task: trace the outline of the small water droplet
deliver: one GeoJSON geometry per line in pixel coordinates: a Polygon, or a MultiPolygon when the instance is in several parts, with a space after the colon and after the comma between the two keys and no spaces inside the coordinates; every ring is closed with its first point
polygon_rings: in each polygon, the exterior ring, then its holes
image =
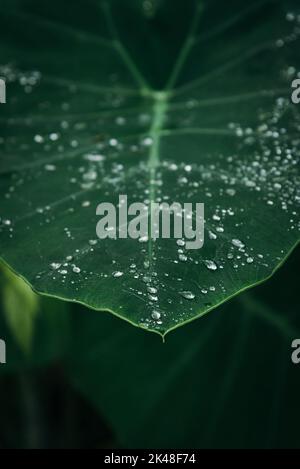
{"type": "Polygon", "coordinates": [[[232,244],[236,247],[240,248],[244,248],[245,246],[243,242],[238,239],[232,239],[232,244]]]}
{"type": "Polygon", "coordinates": [[[109,141],[110,146],[114,147],[118,145],[118,140],[114,138],[111,138],[109,141]]]}
{"type": "Polygon", "coordinates": [[[45,168],[46,171],[54,171],[56,170],[56,166],[51,164],[46,164],[44,168],[45,168]]]}
{"type": "Polygon", "coordinates": [[[153,142],[153,139],[151,137],[147,137],[143,139],[143,144],[146,146],[151,146],[153,142]]]}
{"type": "Polygon", "coordinates": [[[88,154],[84,156],[84,160],[85,159],[92,162],[99,162],[104,160],[106,158],[103,155],[99,154],[88,154]]]}
{"type": "Polygon", "coordinates": [[[52,133],[49,135],[49,139],[52,141],[57,141],[59,138],[59,134],[55,133],[52,133]]]}
{"type": "Polygon", "coordinates": [[[189,291],[184,291],[180,292],[180,295],[184,298],[188,300],[192,300],[195,299],[195,294],[193,292],[189,291]]]}
{"type": "Polygon", "coordinates": [[[210,260],[206,260],[204,261],[206,266],[209,270],[217,270],[218,267],[217,266],[215,262],[210,260]]]}
{"type": "Polygon", "coordinates": [[[116,272],[112,272],[114,273],[112,274],[114,278],[118,278],[122,276],[123,276],[123,272],[119,271],[114,271],[116,272]]]}
{"type": "Polygon", "coordinates": [[[142,279],[144,283],[149,283],[151,280],[151,278],[147,276],[144,276],[142,279]]]}
{"type": "Polygon", "coordinates": [[[178,239],[176,242],[178,246],[185,246],[185,241],[181,239],[178,239]]]}
{"type": "Polygon", "coordinates": [[[42,136],[40,135],[35,135],[34,137],[34,141],[37,143],[43,143],[44,140],[42,136]]]}
{"type": "Polygon", "coordinates": [[[231,196],[234,196],[236,193],[235,189],[231,188],[227,188],[229,189],[226,189],[226,193],[231,196]]]}
{"type": "Polygon", "coordinates": [[[159,320],[161,317],[161,313],[157,311],[153,311],[151,315],[154,320],[159,320]]]}
{"type": "Polygon", "coordinates": [[[152,301],[157,302],[158,301],[158,297],[157,296],[149,295],[149,299],[152,301]]]}
{"type": "Polygon", "coordinates": [[[126,119],[124,117],[120,116],[116,118],[116,124],[122,126],[126,123],[126,119]]]}
{"type": "Polygon", "coordinates": [[[183,254],[180,254],[179,256],[179,260],[183,262],[187,261],[187,256],[183,254]]]}

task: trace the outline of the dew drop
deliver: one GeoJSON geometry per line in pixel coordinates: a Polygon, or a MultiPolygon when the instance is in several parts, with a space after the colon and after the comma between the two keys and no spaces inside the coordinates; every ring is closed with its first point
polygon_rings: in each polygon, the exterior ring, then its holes
{"type": "Polygon", "coordinates": [[[183,254],[180,254],[179,256],[179,260],[183,262],[187,261],[187,256],[183,254]]]}
{"type": "Polygon", "coordinates": [[[217,266],[215,262],[210,260],[206,260],[204,261],[206,266],[209,270],[217,270],[217,266]]]}
{"type": "Polygon", "coordinates": [[[161,313],[155,310],[156,311],[153,311],[151,315],[154,320],[159,320],[161,317],[161,313]]]}
{"type": "Polygon", "coordinates": [[[104,160],[106,158],[103,155],[99,154],[88,154],[84,156],[84,160],[85,159],[92,162],[99,162],[104,160]]]}
{"type": "Polygon", "coordinates": [[[49,139],[52,141],[57,141],[59,139],[59,135],[56,133],[52,133],[49,135],[49,139]]]}
{"type": "Polygon", "coordinates": [[[189,291],[184,291],[180,292],[180,295],[184,298],[188,300],[192,300],[195,299],[195,294],[193,292],[189,291]]]}
{"type": "Polygon", "coordinates": [[[91,246],[95,246],[96,245],[98,241],[93,239],[91,239],[90,241],[89,239],[89,243],[91,246]]]}
{"type": "Polygon", "coordinates": [[[236,193],[235,189],[229,188],[227,190],[226,188],[226,193],[231,196],[234,196],[236,193]]]}
{"type": "Polygon", "coordinates": [[[217,239],[217,235],[211,231],[209,231],[208,235],[209,233],[209,237],[212,241],[213,240],[217,239]]]}
{"type": "Polygon", "coordinates": [[[56,170],[56,166],[51,164],[46,164],[44,168],[45,168],[46,171],[54,171],[56,170]]]}
{"type": "Polygon", "coordinates": [[[87,208],[85,207],[89,207],[91,203],[89,202],[91,201],[86,200],[88,201],[83,201],[81,205],[83,206],[81,207],[87,208]]]}
{"type": "Polygon", "coordinates": [[[113,272],[112,276],[115,278],[119,278],[119,277],[123,276],[123,272],[119,271],[114,271],[116,272],[113,272]]]}
{"type": "Polygon", "coordinates": [[[110,146],[115,147],[118,145],[118,140],[114,138],[111,138],[109,141],[110,146]]]}
{"type": "Polygon", "coordinates": [[[157,296],[149,295],[149,299],[152,301],[157,302],[158,301],[158,297],[157,296]]]}
{"type": "Polygon", "coordinates": [[[185,246],[185,241],[181,239],[178,239],[176,242],[178,246],[185,246]]]}
{"type": "Polygon", "coordinates": [[[40,135],[35,135],[34,137],[34,141],[37,143],[43,143],[44,140],[42,136],[40,135]]]}
{"type": "Polygon", "coordinates": [[[143,139],[143,145],[147,146],[151,146],[153,142],[153,141],[152,137],[147,137],[143,139]]]}
{"type": "Polygon", "coordinates": [[[232,244],[236,247],[240,248],[244,248],[245,246],[243,242],[238,239],[232,239],[232,244]]]}

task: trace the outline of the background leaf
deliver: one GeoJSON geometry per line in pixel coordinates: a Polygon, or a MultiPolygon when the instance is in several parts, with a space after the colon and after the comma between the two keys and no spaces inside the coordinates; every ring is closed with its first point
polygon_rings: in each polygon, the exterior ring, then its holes
{"type": "Polygon", "coordinates": [[[32,290],[23,280],[12,273],[6,267],[2,266],[1,276],[4,284],[2,288],[2,298],[4,315],[8,325],[12,333],[23,352],[28,353],[31,349],[34,326],[35,319],[39,309],[39,300],[37,295],[32,290]]]}
{"type": "Polygon", "coordinates": [[[0,295],[0,338],[6,341],[7,357],[7,363],[0,368],[0,373],[7,373],[24,371],[32,368],[44,366],[61,358],[68,349],[70,329],[69,316],[69,303],[54,300],[34,294],[26,283],[2,265],[1,270],[0,295]]]}
{"type": "Polygon", "coordinates": [[[113,320],[110,316],[103,317],[93,311],[84,315],[79,309],[74,316],[73,343],[69,359],[69,374],[77,389],[84,393],[113,426],[121,445],[128,448],[299,448],[299,367],[291,362],[292,340],[300,334],[298,307],[298,283],[297,276],[300,250],[270,282],[227,303],[201,320],[166,337],[166,343],[162,344],[157,337],[134,331],[130,326],[121,323],[117,329],[113,320]],[[287,284],[289,289],[289,301],[286,296],[287,284]]]}
{"type": "Polygon", "coordinates": [[[115,321],[109,314],[101,315],[78,305],[72,305],[73,313],[69,314],[70,304],[41,297],[41,301],[46,303],[37,317],[32,354],[28,356],[22,353],[6,327],[0,310],[0,336],[7,341],[8,363],[0,367],[0,403],[3,426],[0,430],[0,446],[21,446],[25,444],[31,447],[80,447],[84,444],[88,447],[207,448],[299,448],[298,413],[299,366],[291,363],[291,342],[300,335],[298,308],[298,278],[299,248],[271,281],[227,303],[198,322],[167,336],[164,344],[157,337],[115,321]],[[73,386],[98,410],[102,423],[95,425],[99,418],[70,388],[66,373],[73,386]]]}

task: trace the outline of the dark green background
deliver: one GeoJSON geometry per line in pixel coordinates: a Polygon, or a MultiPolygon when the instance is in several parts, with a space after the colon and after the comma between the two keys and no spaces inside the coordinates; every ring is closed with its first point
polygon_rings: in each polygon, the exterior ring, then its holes
{"type": "MultiPolygon", "coordinates": [[[[165,344],[159,336],[134,327],[102,311],[92,311],[82,306],[40,297],[40,311],[35,319],[32,349],[27,354],[22,350],[10,328],[1,306],[0,313],[0,337],[7,341],[7,365],[0,365],[0,448],[51,448],[55,447],[94,448],[300,448],[299,420],[300,367],[291,362],[291,341],[300,337],[299,299],[299,268],[300,252],[298,248],[269,281],[225,303],[205,316],[167,335],[165,344]]],[[[17,52],[21,66],[33,63],[37,56],[45,71],[55,75],[65,59],[65,77],[97,83],[99,71],[97,67],[85,67],[95,55],[95,48],[86,56],[78,44],[71,50],[66,31],[61,37],[54,31],[47,33],[47,40],[38,41],[44,25],[34,24],[28,14],[41,14],[54,22],[63,23],[97,35],[100,28],[104,38],[109,35],[105,24],[98,23],[94,1],[39,2],[28,0],[0,0],[2,18],[1,35],[6,40],[0,44],[1,62],[9,61],[17,52]],[[82,61],[78,67],[78,49],[81,53],[82,61]],[[61,47],[53,51],[55,40],[61,47]],[[89,15],[80,14],[87,8],[89,15]],[[22,49],[23,36],[27,42],[22,49]]],[[[153,87],[160,88],[165,84],[189,27],[193,1],[156,0],[154,4],[161,14],[138,22],[138,31],[131,29],[132,20],[138,13],[141,1],[112,0],[112,6],[120,34],[126,38],[126,45],[153,87]]],[[[255,39],[260,43],[270,32],[276,34],[276,11],[289,6],[289,2],[268,2],[261,2],[246,21],[235,27],[233,37],[212,40],[212,54],[205,54],[201,47],[198,51],[204,59],[201,65],[205,73],[216,63],[227,61],[255,39]],[[225,39],[230,43],[226,54],[222,46],[225,39]],[[239,39],[246,30],[246,43],[240,44],[239,39]],[[263,27],[269,17],[273,30],[263,27]],[[253,25],[259,20],[261,26],[257,32],[253,25]]],[[[200,34],[208,36],[217,20],[232,19],[232,13],[242,2],[231,0],[219,11],[219,1],[211,3],[200,34]]],[[[267,220],[268,237],[274,239],[277,255],[282,247],[277,231],[286,234],[286,252],[294,243],[294,238],[271,214],[267,220]]],[[[233,85],[230,79],[224,86],[221,77],[216,88],[202,88],[202,99],[209,90],[219,96],[231,94],[233,85]]],[[[31,266],[22,261],[29,252],[15,250],[10,239],[10,257],[31,274],[31,266]]],[[[184,76],[179,76],[178,86],[194,79],[199,72],[191,59],[187,63],[184,76]]],[[[256,62],[251,71],[252,77],[260,77],[261,67],[273,72],[279,64],[270,62],[256,62]]],[[[249,82],[249,91],[268,87],[270,78],[266,74],[262,83],[254,79],[249,82]]],[[[53,245],[53,250],[60,248],[56,237],[43,232],[44,239],[53,245]]],[[[236,78],[242,90],[248,70],[246,66],[236,78]]],[[[242,105],[237,108],[248,113],[252,120],[256,109],[242,105]]],[[[0,284],[2,305],[5,278],[1,273],[0,284]]],[[[124,72],[124,85],[131,84],[129,75],[124,72]]],[[[87,112],[93,103],[86,99],[84,105],[87,112]]],[[[108,297],[113,298],[115,290],[106,290],[108,297]]],[[[15,162],[6,160],[4,171],[15,162]]],[[[232,111],[230,105],[226,111],[226,121],[232,111]]],[[[206,114],[209,122],[217,116],[206,114]]],[[[24,104],[24,113],[30,105],[30,101],[24,104]]],[[[40,191],[40,199],[48,195],[40,191]]],[[[182,144],[185,152],[187,138],[182,144]]],[[[176,119],[171,124],[176,130],[176,119]]],[[[18,155],[13,154],[18,165],[18,155]]]]}

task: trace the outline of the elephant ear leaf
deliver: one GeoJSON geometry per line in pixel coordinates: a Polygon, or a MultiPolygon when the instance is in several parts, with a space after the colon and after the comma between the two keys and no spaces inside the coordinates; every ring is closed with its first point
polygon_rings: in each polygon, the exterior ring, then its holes
{"type": "Polygon", "coordinates": [[[107,310],[135,325],[163,335],[169,331],[204,314],[240,292],[269,278],[299,241],[299,107],[291,101],[291,84],[299,72],[300,19],[298,2],[258,1],[248,5],[241,0],[231,0],[217,5],[208,1],[192,1],[187,5],[178,0],[124,2],[120,0],[83,2],[44,2],[20,0],[3,3],[0,49],[0,75],[6,79],[7,103],[0,108],[1,130],[0,193],[1,197],[0,256],[39,293],[82,303],[96,310],[107,310]],[[152,202],[205,204],[204,246],[200,249],[189,249],[184,238],[97,239],[97,206],[103,201],[118,207],[120,195],[126,195],[128,203],[143,202],[148,208],[152,202]]]}

